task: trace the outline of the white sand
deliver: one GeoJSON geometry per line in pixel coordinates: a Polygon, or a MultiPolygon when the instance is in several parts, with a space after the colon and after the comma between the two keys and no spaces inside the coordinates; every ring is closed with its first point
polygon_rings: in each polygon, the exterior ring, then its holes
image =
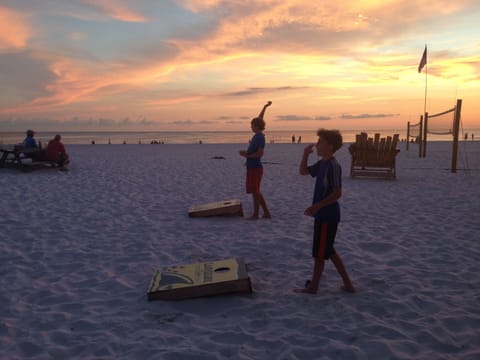
{"type": "Polygon", "coordinates": [[[186,213],[190,205],[235,198],[241,199],[247,215],[251,213],[251,198],[244,193],[244,159],[237,155],[240,145],[68,145],[73,162],[68,173],[50,170],[25,173],[0,168],[1,201],[0,238],[0,359],[382,359],[479,359],[480,351],[480,142],[460,143],[459,168],[471,170],[449,173],[451,143],[430,143],[428,158],[418,159],[416,144],[406,153],[403,143],[398,158],[398,179],[394,181],[350,179],[346,145],[336,154],[344,169],[341,223],[336,243],[358,292],[353,295],[338,290],[341,282],[331,263],[327,263],[318,295],[295,294],[291,291],[311,276],[312,220],[302,215],[311,200],[314,182],[309,176],[300,177],[297,168],[304,145],[283,144],[267,145],[263,190],[274,219],[253,221],[240,218],[190,219],[186,213]],[[154,270],[159,267],[241,256],[247,264],[254,290],[252,295],[230,295],[179,301],[147,301],[147,288],[154,270]],[[212,156],[225,156],[219,161],[212,156]]]}

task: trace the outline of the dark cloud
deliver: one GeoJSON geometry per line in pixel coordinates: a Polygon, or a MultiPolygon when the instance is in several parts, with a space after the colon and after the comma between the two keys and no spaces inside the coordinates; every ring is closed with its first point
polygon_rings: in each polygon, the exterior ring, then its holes
{"type": "Polygon", "coordinates": [[[225,124],[234,125],[240,124],[244,124],[245,122],[246,121],[236,120],[228,120],[230,121],[225,121],[225,124]]]}
{"type": "Polygon", "coordinates": [[[379,118],[383,118],[399,116],[401,114],[365,114],[355,115],[347,114],[343,114],[339,117],[342,119],[362,119],[379,118]]]}
{"type": "Polygon", "coordinates": [[[277,116],[276,121],[322,121],[331,120],[332,118],[328,116],[320,116],[312,117],[301,115],[281,115],[277,116]]]}
{"type": "Polygon", "coordinates": [[[180,54],[180,50],[173,44],[158,40],[149,42],[145,40],[141,42],[135,42],[129,46],[132,51],[126,53],[122,53],[118,56],[123,64],[134,66],[146,65],[154,63],[161,63],[171,61],[180,54]]]}
{"type": "Polygon", "coordinates": [[[314,24],[307,24],[296,22],[289,22],[266,28],[264,30],[261,38],[250,39],[244,46],[249,49],[268,48],[280,48],[284,51],[303,52],[310,51],[333,54],[335,53],[343,55],[351,49],[361,44],[368,45],[375,41],[372,35],[360,30],[350,31],[344,31],[326,30],[314,24]]]}
{"type": "Polygon", "coordinates": [[[242,96],[248,96],[252,95],[265,93],[280,92],[291,91],[302,90],[310,88],[311,87],[298,87],[288,86],[284,86],[282,87],[254,87],[245,89],[240,91],[227,93],[226,96],[235,96],[233,97],[242,96]]]}
{"type": "Polygon", "coordinates": [[[0,54],[0,82],[2,89],[2,93],[0,97],[0,106],[12,105],[16,105],[30,101],[36,98],[48,95],[49,93],[46,89],[47,85],[55,81],[56,77],[54,73],[49,69],[49,64],[42,60],[36,59],[31,53],[25,52],[7,53],[0,54]]]}
{"type": "MultiPolygon", "coordinates": [[[[284,121],[289,122],[289,121],[293,122],[298,121],[326,121],[335,119],[337,117],[325,116],[317,116],[313,117],[302,115],[297,115],[291,114],[289,115],[280,115],[276,117],[275,121],[284,121]]],[[[338,118],[347,120],[358,119],[386,118],[392,117],[399,116],[399,114],[361,114],[357,115],[347,114],[341,114],[338,118]]]]}
{"type": "Polygon", "coordinates": [[[178,121],[169,122],[166,124],[177,125],[185,126],[196,125],[206,125],[217,124],[217,122],[216,121],[208,120],[193,121],[191,120],[180,120],[178,121]]]}
{"type": "Polygon", "coordinates": [[[194,121],[190,120],[179,120],[177,121],[169,122],[166,124],[177,125],[183,125],[181,126],[188,125],[194,125],[195,123],[194,121]]]}
{"type": "Polygon", "coordinates": [[[276,117],[277,122],[278,121],[300,121],[309,120],[313,120],[313,118],[301,115],[280,115],[276,117]]]}
{"type": "Polygon", "coordinates": [[[7,131],[12,131],[30,128],[32,128],[44,131],[55,130],[79,130],[77,131],[104,129],[128,129],[133,127],[158,125],[157,122],[150,120],[143,116],[141,116],[137,119],[133,120],[127,117],[119,120],[116,120],[108,118],[84,118],[74,117],[70,119],[60,121],[43,118],[16,118],[8,117],[0,118],[0,129],[7,131]]]}

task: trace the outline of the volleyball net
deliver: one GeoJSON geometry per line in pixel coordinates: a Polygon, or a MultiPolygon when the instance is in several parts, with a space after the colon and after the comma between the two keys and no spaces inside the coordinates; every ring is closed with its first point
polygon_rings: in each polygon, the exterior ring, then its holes
{"type": "Polygon", "coordinates": [[[450,135],[453,137],[452,146],[452,153],[451,172],[456,173],[458,146],[458,141],[460,124],[462,101],[461,99],[457,99],[456,106],[452,108],[439,113],[431,115],[426,111],[423,121],[423,141],[421,141],[421,153],[424,158],[426,155],[427,139],[427,134],[444,135],[450,135]]]}
{"type": "Polygon", "coordinates": [[[408,123],[407,134],[407,140],[414,139],[416,140],[420,138],[421,136],[421,121],[416,124],[410,124],[410,122],[408,123]]]}
{"type": "Polygon", "coordinates": [[[425,129],[427,133],[437,135],[453,135],[454,133],[455,115],[456,107],[451,108],[451,109],[435,114],[426,116],[425,129]]]}
{"type": "Polygon", "coordinates": [[[422,133],[422,129],[423,117],[422,115],[419,122],[415,124],[411,124],[409,121],[407,124],[406,147],[407,152],[409,149],[409,144],[410,142],[419,144],[421,148],[422,133]]]}

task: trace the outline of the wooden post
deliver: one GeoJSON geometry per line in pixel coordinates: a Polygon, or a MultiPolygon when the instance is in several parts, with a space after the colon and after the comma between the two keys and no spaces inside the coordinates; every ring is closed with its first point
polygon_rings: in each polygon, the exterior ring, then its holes
{"type": "Polygon", "coordinates": [[[407,132],[406,137],[407,141],[406,146],[406,150],[409,151],[409,145],[410,129],[410,121],[408,121],[407,126],[407,132]]]}
{"type": "Polygon", "coordinates": [[[424,121],[423,138],[422,157],[426,157],[427,138],[428,126],[428,112],[425,112],[424,121]]]}
{"type": "Polygon", "coordinates": [[[458,148],[458,141],[459,131],[460,119],[461,113],[462,99],[457,99],[457,102],[455,110],[455,115],[453,127],[453,133],[454,139],[453,137],[452,156],[451,171],[452,173],[456,173],[457,162],[458,148]]]}
{"type": "MultiPolygon", "coordinates": [[[[420,118],[420,125],[419,134],[419,138],[422,139],[423,135],[423,115],[421,115],[420,118]]],[[[419,143],[419,157],[422,157],[422,148],[423,150],[422,142],[424,141],[420,140],[419,143]]]]}

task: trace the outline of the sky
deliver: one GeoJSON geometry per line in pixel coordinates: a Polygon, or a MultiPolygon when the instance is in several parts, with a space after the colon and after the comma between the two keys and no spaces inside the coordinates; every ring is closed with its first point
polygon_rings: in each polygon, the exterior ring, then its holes
{"type": "Polygon", "coordinates": [[[462,99],[462,127],[480,129],[480,4],[478,0],[344,0],[340,1],[282,0],[157,0],[0,0],[0,131],[20,131],[30,127],[40,131],[140,131],[207,131],[250,130],[250,121],[268,100],[274,102],[266,113],[267,130],[307,130],[321,127],[343,129],[403,129],[408,122],[417,123],[425,109],[431,115],[454,107],[457,99],[462,99]],[[420,74],[417,68],[427,45],[427,64],[420,74]]]}

